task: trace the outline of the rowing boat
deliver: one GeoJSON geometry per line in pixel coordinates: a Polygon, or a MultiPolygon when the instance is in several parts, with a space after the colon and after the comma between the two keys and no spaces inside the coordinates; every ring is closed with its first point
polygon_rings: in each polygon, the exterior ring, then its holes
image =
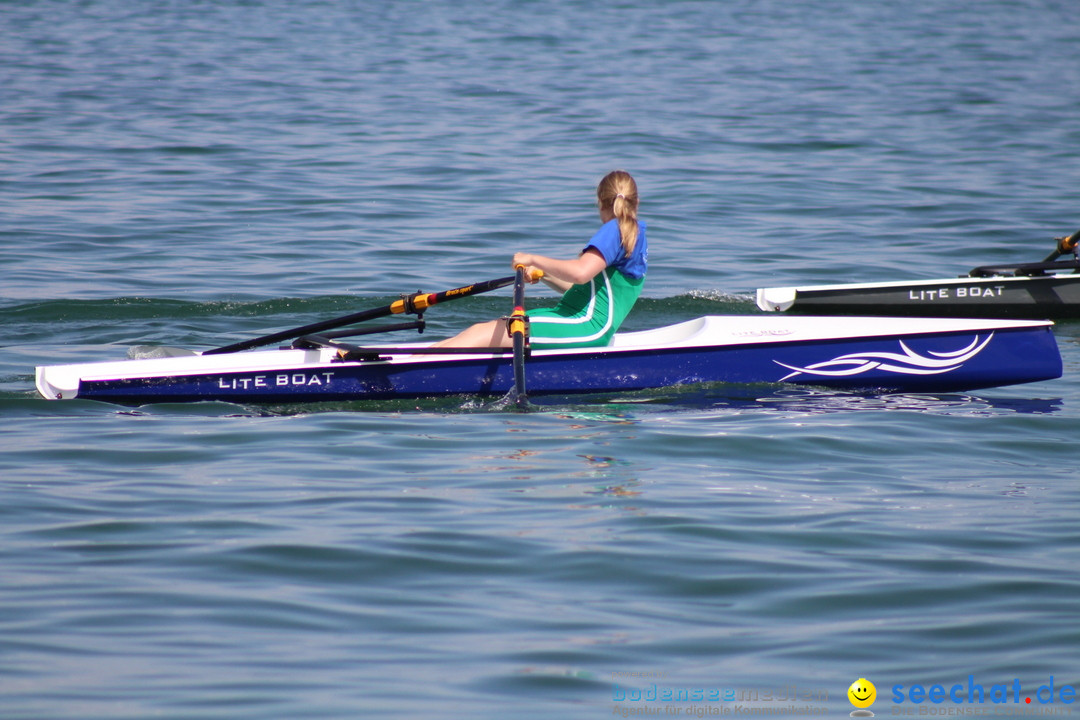
{"type": "MultiPolygon", "coordinates": [[[[1060,378],[1063,364],[1048,321],[860,317],[848,318],[769,315],[704,316],[651,330],[618,333],[606,347],[578,349],[536,349],[527,354],[523,370],[530,397],[621,392],[699,383],[789,383],[850,390],[926,392],[952,392],[1060,378]]],[[[291,346],[269,350],[170,352],[161,357],[37,367],[36,387],[48,399],[91,399],[126,404],[217,400],[238,403],[283,403],[452,396],[503,396],[515,386],[514,358],[509,350],[433,348],[425,344],[354,346],[323,335],[300,336],[291,346]]]]}
{"type": "Polygon", "coordinates": [[[911,316],[916,317],[956,317],[1054,319],[1080,318],[1080,260],[1075,256],[1078,233],[1068,238],[1059,238],[1058,250],[1042,262],[976,267],[963,277],[924,280],[759,288],[756,297],[758,307],[766,311],[786,311],[818,314],[911,316]],[[1066,260],[1056,260],[1060,255],[1073,252],[1073,258],[1066,260]]]}
{"type": "Polygon", "coordinates": [[[861,283],[813,286],[758,288],[756,298],[758,307],[767,311],[785,311],[848,315],[866,314],[921,317],[978,317],[1080,319],[1080,274],[1031,277],[1009,276],[948,278],[902,282],[861,283]]]}

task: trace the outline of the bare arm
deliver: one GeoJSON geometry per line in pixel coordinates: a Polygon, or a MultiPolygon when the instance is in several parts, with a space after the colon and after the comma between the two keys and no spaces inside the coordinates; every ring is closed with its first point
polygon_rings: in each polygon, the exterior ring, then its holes
{"type": "Polygon", "coordinates": [[[558,280],[551,276],[545,274],[541,279],[548,287],[561,294],[566,292],[573,284],[562,280],[558,280]]]}
{"type": "Polygon", "coordinates": [[[528,268],[536,268],[544,272],[543,280],[551,287],[562,293],[572,285],[586,283],[607,267],[607,262],[599,251],[591,247],[576,258],[569,260],[562,260],[530,253],[516,253],[513,258],[513,265],[523,264],[528,268]]]}

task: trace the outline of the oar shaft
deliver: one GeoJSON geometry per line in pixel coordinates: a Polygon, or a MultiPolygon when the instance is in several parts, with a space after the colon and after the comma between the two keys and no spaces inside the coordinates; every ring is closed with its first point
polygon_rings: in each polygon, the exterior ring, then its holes
{"type": "Polygon", "coordinates": [[[203,352],[204,355],[222,354],[236,352],[267,345],[356,323],[396,314],[409,313],[421,313],[427,308],[444,301],[487,292],[503,287],[515,282],[516,276],[510,276],[434,293],[418,293],[405,297],[386,306],[331,319],[246,340],[203,352]]]}
{"type": "Polygon", "coordinates": [[[524,307],[525,266],[519,265],[515,269],[514,294],[514,308],[509,321],[509,329],[513,346],[513,362],[515,401],[520,408],[527,404],[525,373],[525,355],[527,323],[524,307]]]}
{"type": "Polygon", "coordinates": [[[235,343],[222,347],[203,352],[204,355],[222,354],[236,352],[267,345],[355,323],[387,316],[393,313],[392,306],[387,306],[357,313],[325,321],[315,323],[235,343]]]}
{"type": "Polygon", "coordinates": [[[1067,237],[1058,238],[1058,243],[1054,252],[1047,256],[1043,262],[1052,262],[1062,255],[1076,252],[1077,245],[1080,240],[1080,231],[1078,231],[1067,237]]]}
{"type": "Polygon", "coordinates": [[[393,312],[412,312],[421,311],[432,305],[449,300],[484,293],[504,287],[514,282],[517,276],[510,276],[443,291],[432,294],[425,294],[417,293],[409,298],[412,303],[412,308],[406,309],[407,304],[404,300],[396,302],[393,306],[397,307],[401,303],[401,308],[393,312]]]}

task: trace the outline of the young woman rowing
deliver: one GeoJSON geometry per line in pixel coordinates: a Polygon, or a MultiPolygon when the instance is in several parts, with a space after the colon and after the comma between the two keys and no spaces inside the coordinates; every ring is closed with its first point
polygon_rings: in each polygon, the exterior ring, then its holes
{"type": "MultiPolygon", "coordinates": [[[[574,348],[606,345],[622,323],[641,293],[647,269],[646,224],[637,217],[639,199],[636,183],[629,173],[617,169],[605,176],[597,187],[597,202],[602,225],[576,258],[565,260],[524,252],[514,253],[511,266],[526,265],[526,277],[540,269],[544,283],[564,294],[556,307],[528,311],[530,344],[535,348],[574,348]]],[[[505,320],[493,320],[474,325],[454,337],[437,343],[435,347],[510,347],[512,343],[505,320]]]]}

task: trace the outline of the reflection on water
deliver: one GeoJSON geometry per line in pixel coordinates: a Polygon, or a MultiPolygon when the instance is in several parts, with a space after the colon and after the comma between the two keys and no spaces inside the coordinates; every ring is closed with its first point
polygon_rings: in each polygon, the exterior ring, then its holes
{"type": "Polygon", "coordinates": [[[755,401],[758,407],[813,413],[870,410],[894,410],[923,412],[952,415],[974,415],[1007,413],[1030,414],[1047,414],[1057,412],[1063,408],[1062,398],[986,398],[965,394],[901,394],[861,395],[802,389],[785,389],[770,396],[758,397],[755,401]]]}
{"type": "Polygon", "coordinates": [[[694,410],[774,412],[816,414],[861,411],[902,411],[949,415],[1048,414],[1061,412],[1065,406],[1063,398],[984,397],[968,394],[872,394],[767,384],[708,383],[614,394],[540,397],[532,397],[525,411],[503,398],[482,398],[474,396],[456,396],[409,399],[367,400],[242,406],[219,402],[150,405],[140,408],[140,412],[220,415],[225,407],[234,415],[269,416],[293,416],[343,412],[395,416],[430,413],[442,415],[543,413],[565,420],[593,423],[633,425],[645,417],[694,410]]]}
{"type": "Polygon", "coordinates": [[[1027,414],[1048,414],[1060,411],[1064,405],[1062,398],[990,398],[967,394],[906,394],[902,393],[874,394],[845,392],[801,387],[765,385],[702,384],[684,386],[646,393],[633,393],[621,398],[611,398],[611,404],[635,404],[644,411],[648,406],[655,410],[660,406],[690,409],[719,409],[792,412],[812,414],[870,410],[927,412],[936,414],[969,415],[1010,413],[1027,414]]]}

